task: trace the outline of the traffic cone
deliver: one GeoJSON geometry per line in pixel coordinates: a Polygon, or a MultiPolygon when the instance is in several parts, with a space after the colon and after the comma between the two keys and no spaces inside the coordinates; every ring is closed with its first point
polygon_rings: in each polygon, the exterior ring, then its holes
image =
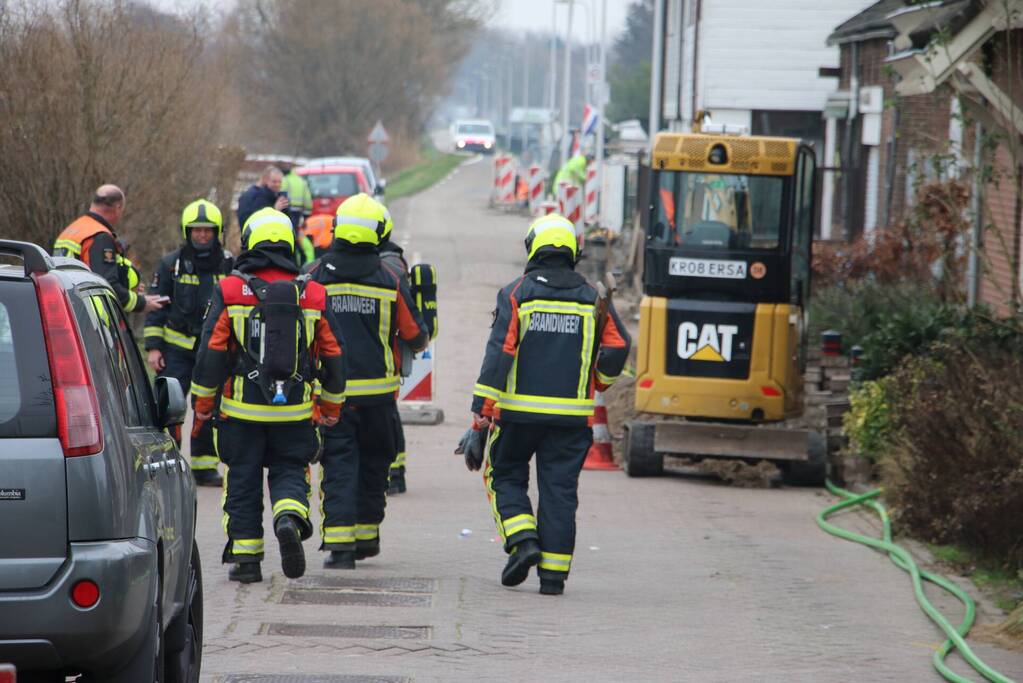
{"type": "Polygon", "coordinates": [[[583,469],[594,470],[617,470],[621,469],[614,463],[612,448],[611,437],[608,426],[608,419],[602,393],[598,391],[594,396],[595,407],[593,425],[593,442],[583,464],[583,469]]]}

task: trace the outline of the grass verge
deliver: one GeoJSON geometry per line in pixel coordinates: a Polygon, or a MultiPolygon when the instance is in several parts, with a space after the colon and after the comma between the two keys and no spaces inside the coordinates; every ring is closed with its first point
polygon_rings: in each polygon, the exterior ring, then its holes
{"type": "Polygon", "coordinates": [[[389,180],[386,191],[386,199],[390,201],[411,195],[427,189],[445,177],[464,160],[464,156],[444,153],[438,150],[432,145],[424,145],[423,154],[423,159],[420,163],[398,172],[389,180]]]}
{"type": "Polygon", "coordinates": [[[953,545],[940,545],[928,544],[929,548],[939,562],[949,566],[960,575],[968,577],[976,586],[990,596],[1000,610],[1008,614],[1023,605],[1023,571],[1016,571],[976,560],[969,551],[953,545]]]}

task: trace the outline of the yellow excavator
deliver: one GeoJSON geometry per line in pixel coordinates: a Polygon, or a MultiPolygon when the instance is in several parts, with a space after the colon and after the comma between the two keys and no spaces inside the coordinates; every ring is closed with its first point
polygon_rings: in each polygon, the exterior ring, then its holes
{"type": "Polygon", "coordinates": [[[816,210],[816,164],[813,148],[797,139],[745,135],[722,128],[712,132],[697,125],[692,133],[661,133],[656,136],[652,158],[635,393],[636,419],[627,424],[622,465],[629,476],[654,476],[663,473],[665,454],[689,459],[722,458],[774,461],[790,481],[813,484],[824,480],[827,442],[819,432],[798,424],[803,414],[812,236],[816,210]]]}

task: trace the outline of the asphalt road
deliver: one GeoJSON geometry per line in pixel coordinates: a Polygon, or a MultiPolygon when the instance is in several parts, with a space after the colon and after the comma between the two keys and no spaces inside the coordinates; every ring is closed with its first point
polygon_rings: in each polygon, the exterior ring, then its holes
{"type": "MultiPolygon", "coordinates": [[[[201,489],[199,542],[204,563],[206,606],[203,681],[242,682],[461,681],[938,681],[929,660],[941,637],[915,604],[908,578],[880,554],[822,533],[813,518],[831,499],[820,491],[803,489],[746,490],[679,476],[637,481],[615,472],[584,472],[581,483],[578,548],[564,597],[539,596],[535,577],[511,591],[498,584],[503,559],[479,474],[468,473],[452,450],[467,421],[471,389],[479,367],[497,289],[522,271],[525,219],[488,210],[489,162],[471,160],[438,186],[394,205],[397,238],[439,269],[441,332],[437,348],[438,403],[448,417],[442,426],[408,428],[409,493],[390,498],[382,534],[383,553],[352,572],[323,571],[317,540],[306,542],[309,570],[304,580],[288,581],[280,572],[276,543],[268,533],[264,583],[242,586],[227,582],[227,567],[218,563],[223,546],[219,490],[201,489]]],[[[975,651],[1006,674],[1023,680],[1022,656],[978,643],[975,651]]],[[[934,601],[955,619],[960,615],[955,603],[938,595],[934,601]]],[[[861,530],[873,529],[867,518],[848,516],[844,523],[861,530]]]]}

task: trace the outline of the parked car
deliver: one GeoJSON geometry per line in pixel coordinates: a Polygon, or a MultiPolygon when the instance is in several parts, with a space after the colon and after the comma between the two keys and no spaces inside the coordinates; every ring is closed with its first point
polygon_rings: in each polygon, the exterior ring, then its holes
{"type": "Polygon", "coordinates": [[[313,201],[312,213],[333,215],[342,202],[349,197],[359,193],[373,194],[363,169],[353,165],[331,164],[324,165],[306,166],[295,169],[296,173],[304,177],[309,185],[313,201]]]}
{"type": "Polygon", "coordinates": [[[65,675],[81,674],[86,681],[194,683],[201,667],[203,597],[200,559],[195,540],[196,492],[191,470],[165,429],[182,423],[186,404],[178,381],[168,378],[149,379],[139,348],[110,285],[77,260],[50,257],[39,246],[0,239],[0,561],[0,662],[14,663],[20,681],[65,681],[65,675]]]}
{"type": "Polygon", "coordinates": [[[383,202],[386,188],[386,180],[377,176],[372,162],[367,157],[347,156],[340,157],[326,157],[309,159],[303,166],[310,167],[331,165],[354,166],[362,170],[368,185],[373,190],[369,194],[379,201],[383,202]]]}
{"type": "Polygon", "coordinates": [[[451,134],[455,151],[473,151],[488,154],[493,153],[496,142],[495,130],[493,124],[487,120],[460,120],[453,123],[451,129],[451,134]]]}

